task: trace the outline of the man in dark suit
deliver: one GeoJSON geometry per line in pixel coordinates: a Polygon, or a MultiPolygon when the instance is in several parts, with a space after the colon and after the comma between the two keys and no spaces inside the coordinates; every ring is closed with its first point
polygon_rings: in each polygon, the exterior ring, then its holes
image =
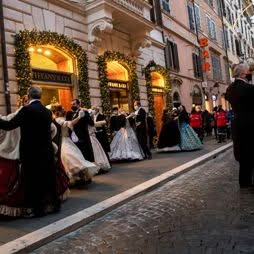
{"type": "Polygon", "coordinates": [[[152,155],[149,148],[148,147],[148,140],[147,121],[147,115],[146,111],[142,108],[140,103],[139,101],[135,101],[134,103],[135,115],[135,121],[137,138],[146,158],[148,159],[152,159],[152,155]]]}
{"type": "Polygon", "coordinates": [[[9,121],[0,120],[0,128],[8,131],[20,127],[21,132],[20,149],[20,157],[24,188],[25,188],[25,208],[33,208],[33,211],[36,216],[40,216],[45,215],[49,207],[52,206],[52,212],[60,210],[60,201],[57,196],[56,175],[56,168],[54,160],[54,153],[51,138],[51,129],[52,117],[51,112],[42,105],[40,101],[42,89],[38,87],[31,87],[28,91],[29,104],[21,109],[14,118],[9,121]]]}
{"type": "Polygon", "coordinates": [[[95,134],[96,132],[96,137],[100,143],[104,150],[106,155],[108,158],[109,160],[108,152],[110,152],[110,147],[109,143],[108,138],[106,127],[107,121],[106,123],[106,118],[100,111],[99,107],[95,106],[92,107],[93,113],[93,119],[96,129],[95,134]]]}
{"type": "MultiPolygon", "coordinates": [[[[85,116],[80,119],[78,123],[74,126],[74,131],[71,136],[71,137],[73,141],[78,147],[82,153],[85,159],[91,162],[94,162],[94,156],[91,142],[89,134],[88,127],[89,125],[93,126],[95,124],[94,123],[89,114],[87,111],[83,111],[85,112],[85,116]],[[73,137],[74,132],[78,139],[73,138],[73,137]]],[[[72,120],[78,117],[80,109],[81,110],[82,110],[80,101],[78,99],[74,99],[71,103],[72,112],[68,112],[66,118],[66,120],[72,120]]]]}
{"type": "Polygon", "coordinates": [[[118,108],[116,107],[114,107],[112,111],[113,111],[113,113],[110,119],[110,127],[111,135],[114,135],[118,130],[119,132],[120,127],[119,120],[119,115],[118,108]]]}
{"type": "Polygon", "coordinates": [[[239,183],[241,188],[245,188],[253,185],[252,176],[254,165],[253,147],[254,141],[254,106],[253,102],[254,96],[254,86],[249,84],[247,79],[249,72],[249,66],[244,64],[240,64],[233,66],[233,73],[235,80],[228,88],[226,94],[226,98],[231,104],[234,115],[234,119],[232,123],[232,130],[234,146],[234,153],[236,160],[240,163],[239,179],[239,183]]]}

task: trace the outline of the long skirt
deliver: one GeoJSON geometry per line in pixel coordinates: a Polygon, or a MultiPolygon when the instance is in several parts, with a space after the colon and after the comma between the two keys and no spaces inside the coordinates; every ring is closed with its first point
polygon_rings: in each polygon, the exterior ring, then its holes
{"type": "Polygon", "coordinates": [[[186,123],[181,123],[180,126],[181,144],[181,146],[180,144],[182,150],[187,151],[198,150],[202,148],[202,144],[196,132],[186,123]]]}
{"type": "MultiPolygon", "coordinates": [[[[25,206],[25,198],[24,177],[21,170],[20,164],[15,160],[11,160],[0,158],[0,215],[12,217],[29,217],[33,215],[33,208],[25,206]]],[[[57,169],[57,178],[56,185],[57,194],[60,199],[66,198],[66,194],[68,189],[69,180],[62,167],[61,162],[58,162],[57,169]]]]}

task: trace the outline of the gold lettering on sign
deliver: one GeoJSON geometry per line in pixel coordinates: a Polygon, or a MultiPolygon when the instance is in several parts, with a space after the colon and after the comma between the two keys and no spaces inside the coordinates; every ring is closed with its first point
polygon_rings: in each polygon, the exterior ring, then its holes
{"type": "Polygon", "coordinates": [[[70,73],[55,72],[44,70],[36,69],[32,69],[32,79],[36,81],[52,82],[57,83],[72,84],[72,74],[70,73]]]}
{"type": "Polygon", "coordinates": [[[123,89],[127,89],[127,83],[115,82],[108,82],[108,87],[113,88],[123,89]]]}

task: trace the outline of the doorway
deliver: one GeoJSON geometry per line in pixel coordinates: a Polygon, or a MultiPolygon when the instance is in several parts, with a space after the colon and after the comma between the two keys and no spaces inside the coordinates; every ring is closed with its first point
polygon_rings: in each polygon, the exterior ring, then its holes
{"type": "Polygon", "coordinates": [[[164,95],[165,81],[163,77],[160,73],[156,72],[151,72],[152,83],[152,87],[154,100],[154,105],[156,121],[156,128],[158,135],[159,135],[162,125],[162,119],[163,111],[165,107],[165,100],[164,95]]]}
{"type": "Polygon", "coordinates": [[[110,98],[111,108],[118,107],[116,108],[123,109],[127,112],[130,112],[131,99],[128,86],[129,78],[128,70],[121,64],[117,61],[109,61],[111,62],[107,62],[107,70],[108,88],[110,92],[110,98]]]}

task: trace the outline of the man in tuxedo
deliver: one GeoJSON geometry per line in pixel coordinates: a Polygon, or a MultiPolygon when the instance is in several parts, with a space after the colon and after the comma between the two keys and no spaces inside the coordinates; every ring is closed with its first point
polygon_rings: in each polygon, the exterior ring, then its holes
{"type": "Polygon", "coordinates": [[[51,112],[42,105],[40,101],[42,90],[38,87],[30,87],[28,91],[29,104],[21,109],[14,118],[9,121],[0,120],[0,128],[4,130],[12,130],[20,127],[21,132],[20,149],[20,159],[25,191],[25,208],[33,208],[33,211],[36,216],[40,216],[45,215],[48,211],[48,207],[52,208],[51,212],[60,210],[60,201],[57,196],[56,173],[56,167],[54,159],[54,152],[51,139],[51,129],[52,117],[51,112]]]}
{"type": "Polygon", "coordinates": [[[226,94],[226,99],[230,102],[234,114],[234,118],[232,122],[232,135],[234,146],[234,154],[236,159],[239,163],[240,167],[239,174],[239,183],[241,188],[249,187],[253,185],[252,177],[254,166],[253,146],[254,142],[254,106],[253,102],[254,94],[254,86],[248,83],[249,67],[245,64],[237,64],[239,65],[234,65],[232,70],[235,80],[228,88],[226,94]]]}
{"type": "Polygon", "coordinates": [[[108,137],[106,129],[106,124],[107,124],[105,116],[101,113],[99,107],[95,106],[92,107],[93,113],[93,119],[96,129],[95,134],[96,132],[96,137],[100,143],[108,158],[109,158],[108,153],[109,151],[110,153],[110,147],[108,139],[108,137]]]}
{"type": "MultiPolygon", "coordinates": [[[[91,162],[94,162],[94,156],[91,142],[89,134],[88,127],[89,125],[93,126],[95,124],[94,123],[89,114],[86,110],[85,112],[85,116],[79,120],[79,121],[74,127],[74,132],[72,132],[71,137],[73,141],[78,147],[82,153],[85,159],[91,162]]],[[[66,120],[72,120],[78,117],[80,109],[81,110],[82,110],[80,101],[78,99],[74,99],[71,103],[71,107],[72,111],[67,113],[66,120]]]]}
{"type": "Polygon", "coordinates": [[[113,113],[110,119],[110,130],[112,135],[114,135],[118,130],[119,132],[120,127],[119,120],[119,112],[117,107],[114,107],[113,109],[113,113]]]}
{"type": "Polygon", "coordinates": [[[146,158],[148,159],[152,159],[152,155],[149,148],[148,147],[147,141],[148,137],[147,124],[147,115],[146,111],[142,108],[140,103],[139,101],[135,101],[134,103],[135,115],[135,121],[137,138],[146,158]]]}

